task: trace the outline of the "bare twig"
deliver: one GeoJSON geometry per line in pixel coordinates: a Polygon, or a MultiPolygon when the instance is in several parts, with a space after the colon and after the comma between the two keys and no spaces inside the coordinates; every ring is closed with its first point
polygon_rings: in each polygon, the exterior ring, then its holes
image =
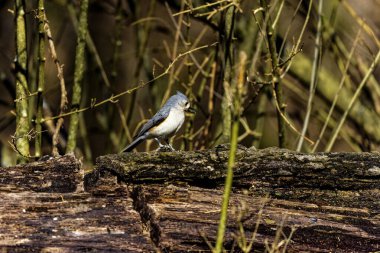
{"type": "Polygon", "coordinates": [[[309,123],[312,107],[315,92],[318,80],[319,67],[321,63],[322,41],[322,16],[323,0],[319,0],[318,10],[318,14],[317,33],[315,41],[314,58],[312,69],[311,78],[309,89],[309,97],[307,105],[306,113],[304,122],[300,138],[298,142],[296,151],[300,152],[303,144],[304,139],[309,123]]]}
{"type": "Polygon", "coordinates": [[[380,41],[376,35],[376,34],[368,24],[360,17],[358,15],[352,7],[348,4],[346,0],[340,2],[342,2],[342,4],[349,13],[358,23],[367,34],[370,35],[378,47],[380,47],[380,41]]]}
{"type": "Polygon", "coordinates": [[[115,102],[118,98],[127,94],[130,94],[141,88],[153,83],[159,79],[165,76],[169,73],[169,71],[174,65],[177,61],[185,56],[198,50],[214,46],[218,43],[214,43],[210,45],[209,44],[198,47],[180,54],[175,58],[161,74],[146,82],[143,82],[136,86],[132,88],[120,93],[116,95],[113,95],[106,99],[87,107],[75,109],[65,113],[55,116],[44,119],[43,121],[52,120],[59,118],[65,117],[71,115],[75,113],[80,113],[100,106],[110,102],[115,102]]]}
{"type": "Polygon", "coordinates": [[[268,49],[270,55],[272,67],[272,82],[275,95],[277,108],[278,134],[279,147],[285,147],[286,143],[286,132],[284,118],[280,115],[284,115],[286,106],[283,101],[282,86],[280,80],[281,77],[280,68],[278,68],[278,55],[275,42],[275,32],[272,26],[271,18],[269,17],[270,13],[269,12],[269,8],[266,0],[260,0],[261,5],[265,10],[265,14],[268,19],[268,22],[266,26],[266,33],[268,49]]]}
{"type": "Polygon", "coordinates": [[[356,36],[354,43],[350,52],[348,58],[345,68],[345,70],[343,74],[337,91],[335,95],[334,99],[327,116],[325,120],[325,122],[320,133],[316,142],[311,152],[315,152],[324,134],[329,122],[333,112],[335,108],[336,103],[340,94],[340,92],[343,87],[345,80],[348,75],[348,69],[351,63],[351,59],[353,55],[359,40],[361,31],[360,29],[356,36]]]}
{"type": "Polygon", "coordinates": [[[21,136],[11,136],[11,141],[8,142],[13,150],[20,156],[26,159],[32,159],[37,158],[39,157],[29,155],[29,154],[27,155],[20,150],[17,144],[17,141],[20,139],[26,139],[29,141],[30,141],[35,138],[36,138],[37,134],[41,134],[42,133],[38,133],[33,129],[30,130],[25,134],[21,136]]]}
{"type": "MultiPolygon", "coordinates": [[[[302,41],[303,35],[306,29],[308,22],[310,18],[311,10],[312,10],[313,0],[310,0],[308,10],[304,23],[297,41],[296,45],[294,45],[291,51],[293,52],[297,52],[298,51],[302,41]]],[[[284,71],[282,72],[281,77],[282,78],[284,77],[289,70],[291,66],[292,62],[291,60],[284,71]]]]}
{"type": "MultiPolygon", "coordinates": [[[[44,27],[47,37],[51,56],[56,66],[57,70],[57,76],[59,80],[61,94],[60,101],[60,110],[59,115],[60,115],[64,114],[67,107],[68,100],[67,99],[67,94],[64,76],[63,69],[63,65],[60,64],[55,47],[49,23],[45,13],[45,22],[44,27]]],[[[59,136],[60,130],[64,122],[64,120],[62,117],[58,117],[58,121],[57,121],[52,139],[52,155],[54,156],[58,156],[59,154],[57,146],[59,141],[59,136]]],[[[45,119],[46,120],[42,120],[42,122],[47,120],[45,119]]]]}
{"type": "Polygon", "coordinates": [[[340,120],[337,127],[334,132],[325,149],[326,152],[332,151],[331,150],[345,121],[352,107],[356,101],[362,89],[367,82],[373,72],[377,66],[379,62],[380,58],[380,50],[379,50],[372,63],[369,69],[359,85],[350,101],[348,106],[340,120]]]}

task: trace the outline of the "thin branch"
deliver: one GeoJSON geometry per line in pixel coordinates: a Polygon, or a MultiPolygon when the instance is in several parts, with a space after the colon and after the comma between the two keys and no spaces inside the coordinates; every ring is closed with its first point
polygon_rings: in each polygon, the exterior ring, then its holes
{"type": "Polygon", "coordinates": [[[376,35],[376,34],[372,29],[362,18],[358,16],[354,9],[348,4],[346,0],[342,0],[344,1],[341,1],[343,5],[350,14],[358,23],[363,29],[366,33],[372,37],[378,47],[380,47],[380,41],[376,35]]]}
{"type": "Polygon", "coordinates": [[[380,58],[380,50],[379,50],[369,69],[359,85],[350,101],[348,106],[339,122],[337,127],[334,132],[325,149],[326,152],[330,152],[334,144],[343,125],[349,113],[357,99],[362,89],[367,82],[373,72],[377,66],[379,62],[380,58]]]}
{"type": "Polygon", "coordinates": [[[317,32],[315,41],[314,58],[312,69],[311,78],[309,89],[309,97],[307,105],[306,113],[304,122],[301,134],[301,137],[297,145],[296,151],[300,152],[302,148],[303,143],[305,134],[308,127],[311,113],[314,96],[318,81],[318,75],[321,62],[322,42],[322,16],[323,0],[319,0],[318,11],[318,15],[317,32]]]}
{"type": "MultiPolygon", "coordinates": [[[[68,101],[66,88],[63,70],[63,65],[61,65],[59,60],[57,54],[51,32],[50,26],[45,13],[45,22],[44,27],[47,37],[51,56],[56,66],[57,70],[57,76],[59,80],[61,96],[60,99],[60,115],[64,114],[65,110],[66,110],[68,101]]],[[[60,130],[64,122],[64,118],[58,118],[58,120],[55,127],[52,139],[52,155],[54,156],[58,156],[59,154],[57,145],[58,145],[59,140],[59,136],[60,130]]],[[[46,121],[47,120],[42,120],[42,122],[46,121]]]]}
{"type": "Polygon", "coordinates": [[[338,89],[335,95],[334,99],[327,116],[325,120],[324,124],[316,142],[312,150],[313,154],[315,152],[322,138],[329,123],[331,117],[336,105],[339,96],[344,84],[345,80],[348,75],[348,69],[351,63],[351,60],[355,50],[359,41],[361,31],[360,29],[356,36],[354,43],[348,57],[344,72],[341,79],[338,89]]]}
{"type": "Polygon", "coordinates": [[[132,88],[120,93],[119,94],[110,96],[109,98],[101,101],[97,103],[94,103],[90,106],[89,106],[82,108],[72,110],[68,112],[44,119],[43,121],[53,120],[59,118],[65,117],[71,115],[75,113],[80,113],[100,106],[110,102],[113,103],[117,103],[118,101],[117,99],[127,94],[130,94],[141,88],[145,87],[145,86],[153,83],[159,79],[165,76],[169,73],[169,71],[179,59],[198,50],[199,50],[213,46],[214,46],[218,43],[216,42],[210,45],[204,45],[185,52],[178,55],[168,66],[161,74],[146,82],[142,82],[142,83],[132,88]]]}
{"type": "Polygon", "coordinates": [[[277,109],[278,132],[278,136],[279,146],[283,148],[286,146],[286,132],[284,118],[280,115],[284,115],[286,106],[283,101],[282,86],[280,81],[281,77],[280,70],[278,67],[278,57],[275,40],[275,32],[272,27],[272,24],[269,11],[269,8],[266,0],[260,0],[261,5],[265,10],[265,14],[268,18],[268,22],[266,26],[266,33],[268,48],[270,54],[272,67],[272,82],[276,100],[276,105],[278,105],[277,109]]]}
{"type": "MultiPolygon", "coordinates": [[[[304,32],[305,32],[309,19],[310,19],[313,2],[313,0],[310,0],[307,14],[305,18],[305,20],[299,36],[297,42],[295,46],[294,45],[291,51],[294,52],[298,51],[299,48],[301,44],[304,32]]],[[[292,64],[292,61],[290,61],[285,70],[281,75],[281,78],[283,78],[289,70],[292,64]]]]}

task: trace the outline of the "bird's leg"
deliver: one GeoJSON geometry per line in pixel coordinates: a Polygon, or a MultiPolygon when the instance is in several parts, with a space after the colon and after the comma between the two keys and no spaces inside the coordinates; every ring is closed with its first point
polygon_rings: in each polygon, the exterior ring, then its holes
{"type": "Polygon", "coordinates": [[[169,141],[169,138],[165,138],[165,141],[172,151],[176,151],[175,150],[172,146],[169,141]]]}
{"type": "Polygon", "coordinates": [[[158,138],[154,138],[157,142],[159,146],[159,149],[165,146],[166,145],[162,145],[158,138]]]}
{"type": "Polygon", "coordinates": [[[169,144],[167,139],[163,138],[165,139],[163,139],[166,144],[167,142],[167,145],[165,145],[161,144],[161,143],[158,138],[155,138],[155,139],[157,142],[159,146],[156,151],[157,152],[167,152],[168,150],[168,149],[173,151],[174,150],[170,144],[169,144]]]}

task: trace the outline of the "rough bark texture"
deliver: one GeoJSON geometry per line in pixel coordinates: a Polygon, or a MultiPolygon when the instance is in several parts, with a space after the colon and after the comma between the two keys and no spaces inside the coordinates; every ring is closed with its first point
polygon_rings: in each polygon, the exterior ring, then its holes
{"type": "MultiPolygon", "coordinates": [[[[214,150],[191,152],[135,153],[98,157],[96,169],[85,176],[83,189],[83,173],[80,162],[71,155],[10,168],[1,168],[0,191],[0,250],[11,252],[135,252],[210,252],[209,243],[214,244],[218,224],[228,149],[222,146],[214,150]]],[[[240,148],[237,154],[233,192],[231,197],[225,244],[226,251],[241,252],[238,242],[249,241],[255,233],[253,249],[263,251],[268,247],[279,246],[282,250],[286,246],[287,252],[374,252],[380,250],[380,156],[376,153],[337,153],[301,154],[279,149],[256,150],[240,148]],[[292,228],[296,229],[289,240],[292,228]],[[257,223],[259,229],[254,233],[257,223]]]]}
{"type": "MultiPolygon", "coordinates": [[[[290,252],[308,251],[325,252],[367,252],[380,250],[380,156],[376,153],[332,153],[302,154],[280,149],[268,149],[257,151],[250,149],[240,148],[237,154],[234,181],[234,192],[231,200],[229,221],[225,247],[229,250],[235,249],[239,252],[237,244],[238,238],[242,239],[237,228],[240,220],[245,232],[245,239],[249,239],[258,220],[260,225],[255,240],[255,249],[264,250],[266,243],[270,245],[275,241],[277,227],[281,227],[285,235],[289,236],[292,227],[296,229],[287,248],[290,252]],[[266,200],[261,220],[256,216],[266,200]]],[[[213,244],[215,240],[228,154],[227,146],[223,146],[213,150],[194,152],[141,153],[103,156],[97,159],[97,170],[86,176],[85,185],[91,187],[104,172],[109,172],[133,187],[132,194],[136,208],[149,229],[152,240],[163,251],[177,252],[188,250],[208,250],[207,240],[213,244]]],[[[280,235],[279,243],[286,238],[280,235]]]]}
{"type": "MultiPolygon", "coordinates": [[[[298,153],[283,149],[268,149],[257,151],[240,147],[237,153],[237,159],[234,174],[235,189],[249,189],[253,193],[270,194],[272,197],[291,200],[301,200],[305,202],[324,204],[333,204],[337,206],[363,207],[370,208],[379,215],[380,209],[380,157],[378,153],[328,153],[306,154],[298,153]]],[[[98,171],[105,170],[111,171],[120,177],[123,181],[133,183],[149,183],[169,181],[182,181],[195,185],[212,188],[223,184],[228,156],[228,150],[224,147],[213,150],[194,152],[174,152],[113,155],[104,156],[97,159],[98,171]]],[[[90,180],[96,180],[96,172],[86,178],[90,180]]]]}
{"type": "MultiPolygon", "coordinates": [[[[268,245],[272,245],[279,227],[284,232],[284,236],[280,236],[279,242],[288,238],[292,227],[296,229],[287,248],[287,252],[313,251],[318,252],[367,252],[378,250],[380,241],[379,220],[372,215],[368,210],[343,207],[330,206],[275,199],[267,199],[239,193],[231,194],[229,220],[227,226],[225,242],[225,248],[230,251],[234,248],[239,253],[237,242],[243,235],[248,241],[252,236],[256,223],[259,222],[259,228],[254,240],[254,250],[264,251],[265,247],[265,240],[268,240],[268,245]],[[245,233],[239,233],[238,227],[239,221],[244,228],[245,233]],[[261,208],[264,212],[259,220],[257,215],[261,208]]],[[[214,243],[218,226],[221,197],[221,192],[218,190],[172,185],[163,186],[157,185],[135,187],[132,195],[135,200],[135,204],[143,219],[150,229],[151,238],[163,252],[176,252],[190,250],[208,250],[207,241],[214,243]]]]}
{"type": "Polygon", "coordinates": [[[24,165],[16,166],[12,168],[0,168],[0,193],[4,193],[44,192],[49,192],[62,193],[73,192],[81,190],[83,191],[83,171],[81,168],[81,163],[72,156],[67,155],[59,158],[51,159],[44,161],[35,162],[24,165]]]}
{"type": "Polygon", "coordinates": [[[0,252],[120,252],[153,252],[154,248],[149,237],[144,231],[139,214],[132,208],[133,201],[128,196],[128,192],[125,187],[118,185],[116,181],[107,182],[114,187],[99,188],[89,192],[83,192],[83,172],[79,161],[70,155],[58,158],[11,168],[1,168],[0,191],[0,252]]]}

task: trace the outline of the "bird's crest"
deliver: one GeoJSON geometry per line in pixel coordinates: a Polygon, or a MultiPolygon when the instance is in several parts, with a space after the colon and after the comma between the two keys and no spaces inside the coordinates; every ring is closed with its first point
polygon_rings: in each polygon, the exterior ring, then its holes
{"type": "Polygon", "coordinates": [[[188,99],[186,95],[185,95],[179,91],[178,92],[177,90],[176,95],[183,97],[183,98],[188,99]]]}

